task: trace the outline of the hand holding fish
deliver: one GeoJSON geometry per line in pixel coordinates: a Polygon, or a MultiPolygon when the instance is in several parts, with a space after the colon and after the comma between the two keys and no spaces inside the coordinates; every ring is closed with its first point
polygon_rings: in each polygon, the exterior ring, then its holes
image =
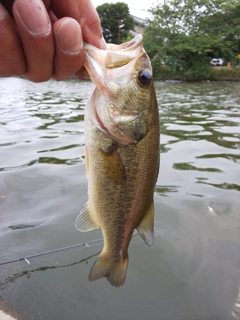
{"type": "Polygon", "coordinates": [[[1,43],[0,56],[0,77],[13,76],[23,76],[28,79],[35,82],[45,81],[51,78],[61,80],[73,75],[82,78],[81,70],[84,60],[84,52],[83,41],[90,43],[99,48],[105,49],[106,45],[103,39],[98,15],[90,0],[2,0],[0,3],[0,39],[1,43]]]}

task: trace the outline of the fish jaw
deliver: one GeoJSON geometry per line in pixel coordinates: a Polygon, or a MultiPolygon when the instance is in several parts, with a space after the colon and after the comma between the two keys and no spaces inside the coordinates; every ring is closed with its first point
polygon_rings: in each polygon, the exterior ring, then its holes
{"type": "Polygon", "coordinates": [[[107,50],[102,50],[93,46],[92,44],[85,43],[84,47],[85,51],[85,57],[84,66],[88,73],[92,81],[98,89],[102,90],[106,89],[109,78],[109,70],[118,68],[123,66],[127,64],[138,56],[140,51],[143,51],[142,39],[142,35],[138,35],[132,40],[124,44],[118,45],[111,44],[107,44],[107,50]]]}
{"type": "MultiPolygon", "coordinates": [[[[105,108],[105,112],[104,117],[102,116],[103,108],[99,112],[99,107],[91,108],[91,122],[94,127],[104,132],[114,143],[118,143],[120,145],[124,145],[135,144],[142,139],[141,138],[145,136],[147,129],[147,125],[145,120],[145,116],[146,110],[141,111],[139,114],[132,112],[120,114],[113,111],[109,108],[105,108]]],[[[93,96],[92,105],[96,105],[96,100],[99,95],[97,92],[93,96]]]]}
{"type": "MultiPolygon", "coordinates": [[[[86,67],[97,87],[93,97],[94,101],[91,102],[94,107],[92,114],[94,123],[97,118],[99,125],[112,139],[122,145],[135,144],[144,137],[148,129],[149,123],[149,103],[152,94],[153,80],[146,87],[139,84],[138,78],[142,70],[152,76],[152,70],[149,58],[142,47],[141,41],[138,48],[133,50],[134,54],[129,62],[129,53],[127,56],[126,64],[120,67],[113,69],[109,69],[103,64],[104,60],[101,55],[107,54],[105,50],[95,49],[100,53],[97,62],[94,58],[95,56],[92,52],[96,53],[91,47],[91,56],[86,52],[86,67]]],[[[128,47],[119,51],[127,51],[132,47],[128,47]]]]}

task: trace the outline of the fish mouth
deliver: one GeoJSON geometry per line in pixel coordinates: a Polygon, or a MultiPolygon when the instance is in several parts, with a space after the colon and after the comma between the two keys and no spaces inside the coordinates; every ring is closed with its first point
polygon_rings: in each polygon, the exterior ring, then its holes
{"type": "Polygon", "coordinates": [[[108,87],[105,81],[103,81],[107,74],[111,74],[111,71],[115,69],[120,69],[120,68],[128,65],[132,61],[137,59],[143,52],[142,39],[142,35],[139,34],[132,40],[126,43],[118,45],[112,44],[107,44],[107,50],[102,50],[95,47],[89,44],[85,43],[84,47],[85,51],[85,56],[84,67],[92,81],[100,91],[105,91],[108,87]]]}
{"type": "Polygon", "coordinates": [[[137,48],[140,43],[141,43],[142,39],[142,35],[140,34],[139,34],[135,36],[135,38],[125,43],[117,45],[115,44],[107,44],[107,46],[108,50],[113,51],[118,51],[125,52],[132,51],[137,48]]]}

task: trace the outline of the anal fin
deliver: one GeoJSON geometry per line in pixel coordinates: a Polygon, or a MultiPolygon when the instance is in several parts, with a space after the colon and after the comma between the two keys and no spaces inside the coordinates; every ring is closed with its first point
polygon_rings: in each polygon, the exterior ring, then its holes
{"type": "Polygon", "coordinates": [[[154,203],[152,202],[148,210],[140,224],[137,227],[138,232],[140,236],[141,236],[148,246],[151,246],[153,242],[154,238],[154,203]]]}
{"type": "Polygon", "coordinates": [[[99,227],[94,221],[91,216],[88,205],[88,202],[87,202],[84,208],[80,213],[78,217],[76,218],[75,223],[75,227],[78,231],[85,232],[99,228],[99,227]]]}

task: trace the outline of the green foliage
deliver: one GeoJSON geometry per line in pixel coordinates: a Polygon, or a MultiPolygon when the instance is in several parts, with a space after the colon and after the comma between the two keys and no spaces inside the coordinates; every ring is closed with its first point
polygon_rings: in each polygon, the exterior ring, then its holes
{"type": "Polygon", "coordinates": [[[206,79],[211,77],[210,59],[214,57],[219,57],[224,58],[226,62],[230,61],[234,64],[237,60],[237,55],[240,50],[240,4],[238,0],[165,0],[163,4],[160,4],[150,10],[152,17],[144,34],[144,45],[148,53],[152,60],[155,77],[162,78],[166,76],[179,76],[186,79],[206,79]]]}
{"type": "Polygon", "coordinates": [[[99,15],[103,32],[103,35],[107,43],[121,43],[127,41],[130,29],[131,31],[134,27],[134,21],[132,17],[129,12],[129,8],[127,4],[122,2],[118,2],[114,4],[112,3],[105,3],[97,7],[96,9],[99,15]]]}

